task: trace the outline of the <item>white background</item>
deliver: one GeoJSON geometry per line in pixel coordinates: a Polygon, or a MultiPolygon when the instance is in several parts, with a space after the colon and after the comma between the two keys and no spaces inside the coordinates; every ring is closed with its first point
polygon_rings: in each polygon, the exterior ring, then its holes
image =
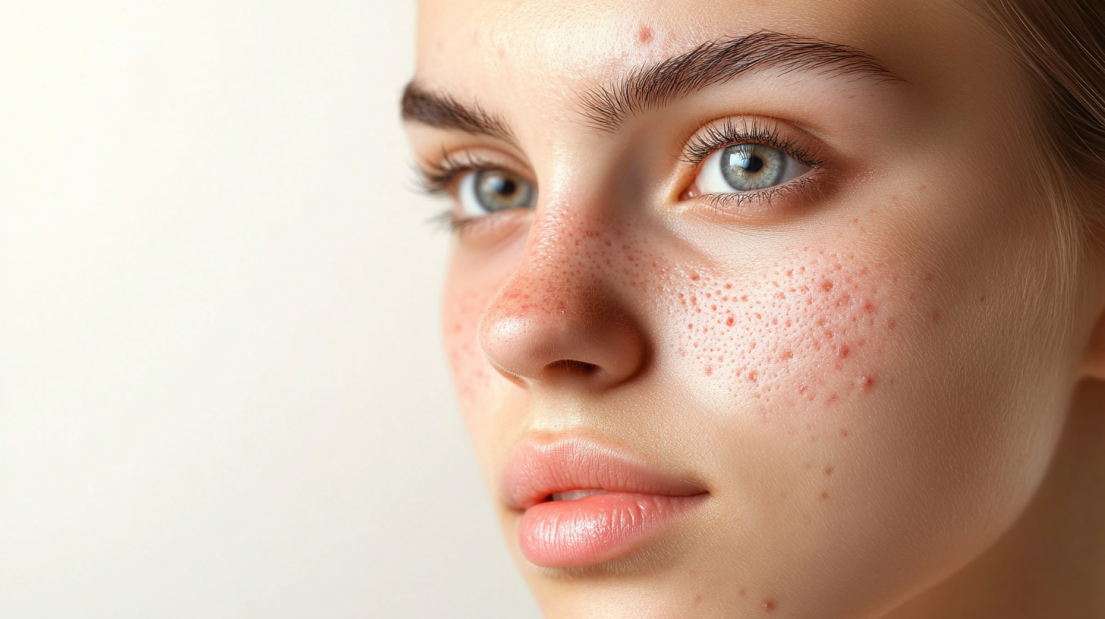
{"type": "Polygon", "coordinates": [[[397,112],[398,97],[413,68],[414,4],[396,0],[261,2],[207,1],[0,2],[0,618],[37,618],[535,617],[536,609],[507,556],[451,397],[439,343],[437,313],[447,236],[424,223],[444,205],[417,195],[397,112]]]}

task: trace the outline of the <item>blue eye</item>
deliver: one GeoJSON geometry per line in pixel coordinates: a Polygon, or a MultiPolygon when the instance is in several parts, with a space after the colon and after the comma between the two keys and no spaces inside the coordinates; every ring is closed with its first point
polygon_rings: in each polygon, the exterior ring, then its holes
{"type": "Polygon", "coordinates": [[[470,171],[462,177],[457,190],[457,198],[464,216],[477,217],[518,208],[534,208],[536,200],[536,189],[531,182],[520,176],[504,169],[494,168],[470,171]]]}
{"type": "Polygon", "coordinates": [[[762,144],[747,143],[734,145],[717,151],[705,160],[695,182],[699,195],[710,194],[723,194],[752,191],[771,188],[798,178],[810,171],[810,167],[803,164],[779,150],[762,144]]]}

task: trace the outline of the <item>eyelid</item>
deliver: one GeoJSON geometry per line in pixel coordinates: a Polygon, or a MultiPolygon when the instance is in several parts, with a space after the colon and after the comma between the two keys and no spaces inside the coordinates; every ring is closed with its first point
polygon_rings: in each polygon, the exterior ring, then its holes
{"type": "Polygon", "coordinates": [[[806,140],[801,140],[792,134],[801,133],[796,129],[789,129],[782,121],[771,119],[728,117],[722,120],[710,123],[699,129],[688,141],[679,160],[696,167],[717,151],[737,144],[752,143],[765,145],[779,150],[808,167],[816,169],[823,165],[822,158],[817,154],[819,149],[806,145],[815,140],[811,137],[806,140]],[[742,126],[736,124],[742,121],[742,126]]]}
{"type": "Polygon", "coordinates": [[[431,195],[451,195],[456,181],[467,173],[490,169],[505,169],[524,178],[536,186],[534,176],[529,170],[528,166],[520,165],[516,158],[488,149],[478,148],[443,150],[438,159],[422,159],[416,167],[422,190],[431,195]]]}

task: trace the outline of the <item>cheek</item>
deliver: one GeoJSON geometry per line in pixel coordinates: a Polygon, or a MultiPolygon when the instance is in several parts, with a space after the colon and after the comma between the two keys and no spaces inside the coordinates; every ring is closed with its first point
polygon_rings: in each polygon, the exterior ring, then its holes
{"type": "MultiPolygon", "coordinates": [[[[678,325],[672,347],[687,371],[697,375],[696,384],[707,384],[707,390],[744,401],[751,398],[764,405],[816,405],[827,408],[898,381],[893,371],[881,366],[887,351],[899,345],[901,333],[925,322],[923,304],[916,296],[907,304],[893,292],[900,289],[899,265],[884,260],[866,259],[856,251],[804,248],[790,253],[752,274],[735,277],[720,276],[703,270],[683,272],[673,276],[672,289],[678,291],[668,300],[670,320],[678,325]]],[[[939,310],[931,309],[928,322],[939,323],[939,310]]]]}
{"type": "Polygon", "coordinates": [[[487,306],[494,297],[498,287],[490,283],[472,282],[463,274],[458,274],[455,267],[449,276],[443,300],[443,343],[459,406],[469,426],[479,418],[476,414],[485,400],[493,383],[497,381],[505,382],[488,362],[478,343],[478,330],[479,322],[487,306]]]}

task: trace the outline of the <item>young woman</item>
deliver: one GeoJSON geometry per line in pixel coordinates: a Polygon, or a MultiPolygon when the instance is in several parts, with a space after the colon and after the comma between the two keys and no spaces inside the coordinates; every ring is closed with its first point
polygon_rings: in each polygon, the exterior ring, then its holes
{"type": "Polygon", "coordinates": [[[1105,617],[1105,369],[1105,246],[1098,226],[1104,207],[1105,8],[1088,0],[736,0],[507,2],[503,0],[423,0],[416,74],[402,101],[411,142],[430,189],[450,196],[455,241],[444,304],[444,334],[459,402],[511,550],[548,617],[1105,617]]]}

